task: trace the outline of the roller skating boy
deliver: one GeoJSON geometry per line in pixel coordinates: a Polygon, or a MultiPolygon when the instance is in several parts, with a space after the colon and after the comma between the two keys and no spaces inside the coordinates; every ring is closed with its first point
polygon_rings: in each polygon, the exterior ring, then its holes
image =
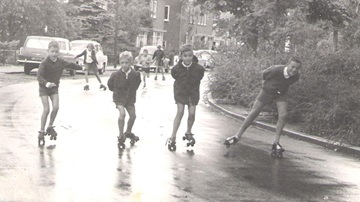
{"type": "Polygon", "coordinates": [[[106,90],[106,86],[102,84],[101,80],[98,74],[98,62],[96,57],[96,53],[94,49],[94,45],[91,43],[90,42],[87,46],[87,49],[85,50],[80,54],[75,57],[76,58],[83,56],[84,56],[85,75],[86,86],[85,84],[84,89],[86,91],[90,90],[88,82],[88,76],[90,72],[93,72],[95,75],[100,84],[100,89],[104,90],[104,91],[106,90]]]}
{"type": "Polygon", "coordinates": [[[131,145],[133,145],[140,139],[132,133],[132,128],[136,118],[135,109],[136,96],[136,92],[141,82],[140,73],[134,70],[131,66],[133,62],[133,57],[130,51],[126,51],[119,54],[119,60],[121,68],[116,72],[112,73],[109,79],[107,84],[110,91],[113,91],[113,100],[119,112],[118,125],[119,129],[118,144],[119,149],[125,149],[125,141],[128,137],[131,141],[131,145]],[[124,134],[124,125],[126,113],[125,110],[129,113],[129,119],[127,123],[127,128],[124,134]]]}
{"type": "Polygon", "coordinates": [[[195,120],[196,105],[198,104],[200,96],[199,87],[200,89],[200,83],[204,75],[205,70],[202,66],[198,64],[198,60],[193,54],[193,50],[191,45],[187,44],[180,48],[180,59],[177,65],[175,65],[171,71],[171,76],[175,79],[174,86],[174,95],[175,101],[177,105],[177,113],[173,123],[173,129],[171,137],[167,141],[168,149],[172,151],[176,151],[176,135],[182,119],[185,109],[185,105],[188,105],[188,115],[187,130],[182,140],[188,140],[187,146],[194,146],[195,142],[194,135],[191,130],[195,120]]]}
{"type": "Polygon", "coordinates": [[[286,123],[287,107],[288,106],[287,99],[287,94],[289,86],[298,81],[300,76],[301,63],[300,60],[293,58],[292,57],[287,65],[275,65],[268,68],[263,72],[263,82],[262,89],[256,99],[253,106],[251,111],[244,121],[242,125],[238,131],[235,136],[228,137],[225,141],[224,144],[228,147],[237,143],[245,131],[252,123],[258,116],[261,111],[265,105],[275,101],[277,106],[278,114],[278,120],[276,128],[276,135],[271,149],[272,151],[272,156],[282,157],[282,152],[285,151],[279,143],[280,139],[281,133],[286,123]]]}
{"type": "Polygon", "coordinates": [[[45,143],[44,135],[50,135],[50,140],[57,140],[57,134],[54,128],[53,124],[57,114],[59,107],[59,97],[58,90],[61,76],[62,76],[64,68],[67,67],[74,69],[80,68],[77,64],[68,62],[58,57],[60,48],[59,43],[55,41],[51,41],[48,46],[48,55],[40,64],[39,69],[37,73],[37,79],[39,83],[39,95],[41,99],[43,107],[43,110],[41,118],[41,128],[39,132],[38,138],[38,142],[39,146],[43,146],[45,143]],[[50,116],[50,120],[47,128],[45,132],[45,127],[47,120],[47,118],[50,112],[50,108],[49,97],[52,104],[52,110],[50,116]]]}

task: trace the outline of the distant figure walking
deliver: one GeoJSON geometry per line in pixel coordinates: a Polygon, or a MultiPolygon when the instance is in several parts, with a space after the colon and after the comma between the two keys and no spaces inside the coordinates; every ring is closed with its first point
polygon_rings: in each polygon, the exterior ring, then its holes
{"type": "Polygon", "coordinates": [[[161,69],[162,76],[162,80],[165,80],[164,71],[164,62],[163,60],[165,56],[164,50],[163,52],[161,45],[158,45],[157,48],[158,49],[154,52],[153,57],[152,59],[154,60],[155,59],[156,68],[155,72],[156,74],[154,79],[157,80],[157,75],[159,70],[160,71],[161,69]]]}

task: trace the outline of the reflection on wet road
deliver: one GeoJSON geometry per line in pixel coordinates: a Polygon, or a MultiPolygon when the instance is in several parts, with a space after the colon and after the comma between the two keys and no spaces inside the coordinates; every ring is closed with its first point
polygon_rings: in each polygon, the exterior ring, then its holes
{"type": "Polygon", "coordinates": [[[37,146],[37,131],[40,123],[41,103],[37,95],[37,83],[15,85],[0,89],[2,99],[0,103],[0,145],[0,201],[356,201],[360,196],[360,163],[358,159],[326,150],[321,147],[286,137],[282,138],[282,144],[285,148],[284,159],[275,160],[270,157],[269,150],[273,135],[269,132],[251,127],[237,146],[226,149],[222,144],[224,138],[235,133],[240,123],[215,112],[204,102],[199,103],[194,129],[196,144],[193,151],[187,151],[186,143],[181,140],[186,128],[186,112],[182,121],[177,139],[177,152],[168,152],[165,142],[172,130],[172,122],[176,112],[172,91],[172,79],[167,75],[167,81],[147,81],[148,88],[139,88],[136,107],[137,117],[133,132],[141,138],[132,148],[127,140],[125,150],[117,151],[117,121],[118,113],[111,99],[111,93],[94,90],[83,92],[81,81],[63,81],[60,90],[60,111],[55,123],[59,136],[56,142],[48,140],[42,149],[37,146]]]}

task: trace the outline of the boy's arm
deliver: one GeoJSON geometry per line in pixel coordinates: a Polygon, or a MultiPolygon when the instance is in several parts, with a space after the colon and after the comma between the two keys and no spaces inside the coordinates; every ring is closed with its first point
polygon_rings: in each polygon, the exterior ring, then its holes
{"type": "Polygon", "coordinates": [[[46,80],[44,77],[45,68],[43,64],[44,63],[40,63],[40,64],[37,74],[37,79],[40,85],[45,86],[46,86],[47,81],[46,80]]]}
{"type": "Polygon", "coordinates": [[[64,66],[68,68],[70,68],[74,70],[80,70],[83,68],[81,66],[73,62],[70,62],[63,60],[64,66]]]}
{"type": "Polygon", "coordinates": [[[137,73],[136,78],[135,89],[137,90],[140,85],[141,81],[141,77],[139,72],[135,72],[137,73]]]}
{"type": "Polygon", "coordinates": [[[262,73],[263,80],[267,80],[271,78],[274,74],[274,66],[270,66],[269,68],[265,69],[262,73]]]}
{"type": "Polygon", "coordinates": [[[204,76],[205,68],[201,66],[200,67],[200,76],[199,74],[200,78],[199,80],[202,80],[204,76]]]}
{"type": "Polygon", "coordinates": [[[177,75],[178,77],[177,72],[177,65],[175,66],[171,69],[171,74],[174,79],[177,79],[177,75]]]}
{"type": "Polygon", "coordinates": [[[114,87],[113,82],[115,75],[116,72],[112,73],[107,83],[107,85],[110,91],[113,91],[114,87]]]}
{"type": "Polygon", "coordinates": [[[80,57],[84,55],[85,55],[86,50],[85,49],[82,53],[74,57],[76,58],[80,57]]]}

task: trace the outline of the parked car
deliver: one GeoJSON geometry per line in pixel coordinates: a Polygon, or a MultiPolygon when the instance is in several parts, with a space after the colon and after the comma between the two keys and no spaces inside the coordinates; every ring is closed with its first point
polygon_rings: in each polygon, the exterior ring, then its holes
{"type": "MultiPolygon", "coordinates": [[[[149,54],[152,58],[154,53],[157,49],[157,46],[143,46],[140,50],[139,55],[143,54],[143,51],[146,49],[148,52],[148,56],[149,54]]],[[[156,69],[156,65],[155,60],[150,66],[150,72],[151,70],[155,71],[156,69]]],[[[168,72],[169,71],[169,67],[167,67],[166,69],[165,67],[165,72],[168,72]]]]}
{"type": "MultiPolygon", "coordinates": [[[[101,44],[95,41],[87,40],[75,40],[70,42],[71,53],[75,55],[79,55],[80,54],[86,49],[88,44],[91,43],[93,44],[95,48],[96,56],[98,63],[98,68],[99,74],[103,74],[106,70],[107,65],[108,63],[108,59],[107,55],[104,55],[103,50],[101,44]]],[[[78,58],[77,59],[77,63],[82,66],[83,66],[84,62],[84,58],[82,57],[78,58]]]]}
{"type": "Polygon", "coordinates": [[[198,59],[199,61],[198,63],[204,67],[210,69],[214,68],[215,64],[214,60],[214,56],[217,52],[218,51],[210,50],[196,50],[195,49],[194,54],[198,59]]]}
{"type": "MultiPolygon", "coordinates": [[[[70,43],[68,39],[56,37],[38,36],[28,36],[24,43],[23,47],[20,48],[18,59],[18,63],[24,65],[24,74],[30,74],[31,70],[39,67],[42,60],[46,58],[48,54],[47,49],[48,51],[48,44],[52,41],[58,41],[60,45],[60,51],[59,56],[66,60],[70,62],[75,62],[74,55],[70,53],[70,43]]],[[[69,71],[70,75],[75,76],[75,70],[71,69],[65,69],[69,71]]]]}

